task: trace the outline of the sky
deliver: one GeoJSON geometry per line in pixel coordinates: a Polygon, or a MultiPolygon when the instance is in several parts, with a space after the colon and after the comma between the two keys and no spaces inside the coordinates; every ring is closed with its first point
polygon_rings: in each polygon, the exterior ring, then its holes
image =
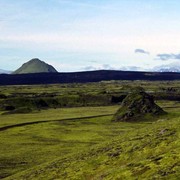
{"type": "Polygon", "coordinates": [[[90,70],[101,69],[117,69],[148,70],[158,66],[163,66],[170,63],[175,64],[180,62],[180,13],[179,9],[180,5],[180,0],[33,0],[29,1],[25,0],[0,0],[0,69],[11,70],[15,70],[24,63],[33,58],[38,58],[52,65],[60,72],[66,72],[90,70]]]}

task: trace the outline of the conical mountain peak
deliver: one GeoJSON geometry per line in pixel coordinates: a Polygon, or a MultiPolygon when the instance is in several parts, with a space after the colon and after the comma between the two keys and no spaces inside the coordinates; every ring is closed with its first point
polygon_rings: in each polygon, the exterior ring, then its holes
{"type": "Polygon", "coordinates": [[[15,71],[14,70],[13,74],[20,74],[35,73],[56,73],[57,71],[54,67],[37,58],[34,58],[29,61],[25,63],[19,68],[15,71]]]}

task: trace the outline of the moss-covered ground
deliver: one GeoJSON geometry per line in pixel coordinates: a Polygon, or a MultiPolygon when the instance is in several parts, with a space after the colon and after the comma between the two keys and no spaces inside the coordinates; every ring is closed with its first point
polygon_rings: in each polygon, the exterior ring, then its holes
{"type": "MultiPolygon", "coordinates": [[[[163,100],[155,102],[164,109],[168,114],[162,116],[155,120],[151,119],[144,121],[131,123],[123,122],[111,122],[114,113],[116,112],[120,105],[111,106],[83,107],[47,109],[36,111],[26,114],[12,114],[2,115],[4,111],[1,112],[0,119],[0,179],[9,179],[14,180],[27,179],[46,179],[112,179],[167,179],[179,179],[180,175],[180,101],[174,101],[163,100]]],[[[13,90],[10,87],[7,92],[11,94],[13,90]]],[[[33,92],[39,87],[33,87],[33,92]]],[[[3,88],[7,88],[2,86],[2,91],[5,92],[3,88]]]]}

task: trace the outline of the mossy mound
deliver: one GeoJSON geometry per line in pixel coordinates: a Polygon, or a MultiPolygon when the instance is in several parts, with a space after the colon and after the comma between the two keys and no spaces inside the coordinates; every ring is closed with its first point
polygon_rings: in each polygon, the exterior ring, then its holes
{"type": "Polygon", "coordinates": [[[121,108],[117,111],[112,120],[113,121],[138,121],[143,119],[146,117],[154,117],[156,116],[165,114],[165,111],[154,102],[153,96],[150,95],[145,92],[143,88],[138,87],[138,88],[133,89],[131,93],[127,95],[125,99],[123,100],[121,108]]]}

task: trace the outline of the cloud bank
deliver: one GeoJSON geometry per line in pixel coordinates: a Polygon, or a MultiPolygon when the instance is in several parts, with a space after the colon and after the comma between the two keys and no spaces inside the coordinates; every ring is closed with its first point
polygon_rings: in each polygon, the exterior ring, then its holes
{"type": "Polygon", "coordinates": [[[92,66],[87,66],[82,69],[83,70],[87,71],[98,70],[115,70],[115,68],[108,64],[104,64],[100,65],[92,66]]]}
{"type": "Polygon", "coordinates": [[[170,53],[172,54],[163,53],[165,54],[157,54],[157,59],[164,60],[162,61],[173,60],[180,60],[180,54],[176,54],[170,53]]]}

